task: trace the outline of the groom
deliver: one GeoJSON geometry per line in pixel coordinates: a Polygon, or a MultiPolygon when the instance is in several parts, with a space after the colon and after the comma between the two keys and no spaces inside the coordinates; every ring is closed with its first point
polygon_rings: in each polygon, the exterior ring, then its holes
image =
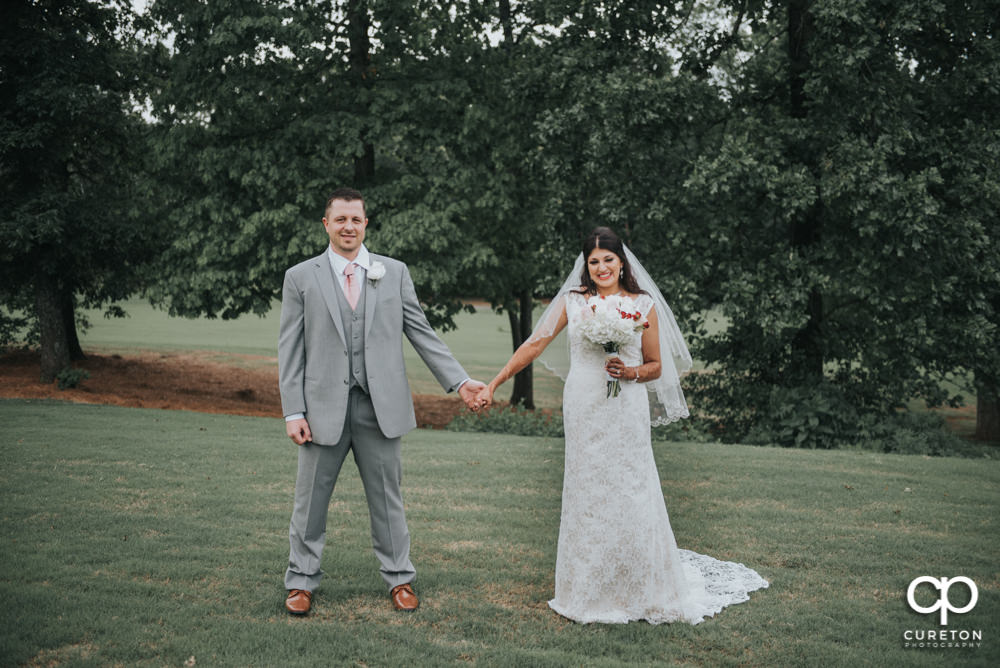
{"type": "Polygon", "coordinates": [[[351,449],[360,473],[369,509],[373,545],[395,609],[411,611],[419,605],[411,584],[416,574],[409,557],[410,541],[400,489],[401,472],[400,437],[417,425],[404,366],[402,340],[404,333],[445,390],[457,390],[469,407],[475,409],[475,394],[485,385],[470,379],[426,321],[405,263],[369,253],[363,243],[368,222],[361,192],[342,187],[331,194],[322,221],[331,242],[324,253],[288,269],[284,279],[278,350],[280,391],[288,436],[298,445],[298,469],[289,535],[291,552],[285,578],[287,611],[297,615],[307,614],[322,574],[320,567],[330,498],[343,462],[351,449]]]}

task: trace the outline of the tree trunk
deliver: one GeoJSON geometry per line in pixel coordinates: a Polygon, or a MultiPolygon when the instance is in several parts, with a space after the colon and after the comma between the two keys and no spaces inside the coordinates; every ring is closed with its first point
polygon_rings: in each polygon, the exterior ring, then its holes
{"type": "Polygon", "coordinates": [[[61,307],[63,325],[65,329],[69,355],[71,361],[79,361],[85,359],[85,355],[80,344],[76,326],[75,313],[75,298],[71,290],[65,289],[61,291],[62,301],[62,309],[61,307]]]}
{"type": "Polygon", "coordinates": [[[810,9],[812,0],[788,0],[787,8],[788,18],[789,85],[789,92],[790,110],[792,118],[805,118],[806,113],[805,75],[808,71],[810,66],[809,42],[813,32],[813,21],[810,9]]]}
{"type": "Polygon", "coordinates": [[[983,379],[984,374],[976,373],[977,405],[975,438],[978,440],[1000,442],[1000,384],[983,379]]]}
{"type": "MultiPolygon", "coordinates": [[[[348,4],[347,14],[348,21],[349,61],[355,83],[361,91],[373,87],[375,71],[371,66],[370,41],[369,33],[370,19],[366,0],[351,0],[348,4]]],[[[354,187],[361,189],[373,181],[375,172],[375,151],[369,135],[370,128],[366,126],[362,129],[360,138],[362,145],[361,153],[355,157],[354,187]]],[[[364,118],[368,117],[369,98],[366,93],[362,98],[359,112],[364,118]]]]}
{"type": "Polygon", "coordinates": [[[56,375],[70,364],[70,355],[63,318],[62,301],[57,282],[58,281],[40,271],[35,279],[35,305],[40,331],[41,383],[52,383],[56,375]]]}
{"type": "MultiPolygon", "coordinates": [[[[530,337],[532,329],[533,301],[531,289],[524,289],[519,296],[516,308],[512,302],[507,308],[514,351],[530,337]]],[[[533,365],[530,364],[514,376],[514,385],[510,401],[511,405],[523,405],[526,409],[535,410],[533,396],[533,365]]],[[[515,46],[511,5],[510,0],[500,0],[498,5],[499,17],[503,35],[502,48],[510,55],[515,46]]],[[[520,178],[521,169],[517,169],[512,177],[516,179],[520,178]]]]}
{"type": "Polygon", "coordinates": [[[513,30],[511,18],[511,9],[509,0],[500,0],[499,5],[499,15],[504,37],[504,47],[508,50],[513,47],[513,30]]]}
{"type": "MultiPolygon", "coordinates": [[[[530,290],[526,290],[520,295],[517,309],[508,307],[507,311],[512,335],[513,350],[517,350],[520,345],[530,337],[532,329],[532,312],[533,302],[530,290]]],[[[535,407],[533,400],[533,365],[529,365],[514,377],[514,387],[510,401],[511,405],[520,404],[532,411],[535,407]]]]}
{"type": "MultiPolygon", "coordinates": [[[[813,21],[810,9],[812,0],[788,0],[789,115],[794,119],[802,120],[808,117],[807,97],[805,91],[805,76],[810,67],[809,45],[813,30],[813,21]]],[[[793,368],[790,377],[798,381],[815,382],[823,378],[823,350],[822,341],[823,299],[818,287],[811,287],[806,306],[808,318],[806,324],[794,337],[791,343],[793,368]]],[[[801,213],[791,223],[790,238],[791,247],[804,251],[819,243],[821,237],[822,205],[818,202],[801,213]]],[[[790,147],[792,160],[807,167],[811,173],[816,173],[816,150],[805,138],[790,147]]]]}

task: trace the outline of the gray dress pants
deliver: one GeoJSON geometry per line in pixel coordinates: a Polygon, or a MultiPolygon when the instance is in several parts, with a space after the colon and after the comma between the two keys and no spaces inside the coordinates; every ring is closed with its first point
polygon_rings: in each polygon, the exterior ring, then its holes
{"type": "Polygon", "coordinates": [[[381,566],[379,571],[389,588],[412,581],[415,577],[415,570],[409,558],[410,538],[406,523],[400,486],[401,478],[401,443],[399,438],[389,439],[380,432],[370,397],[360,387],[351,389],[344,430],[338,443],[331,445],[308,444],[298,447],[298,469],[293,512],[289,532],[290,549],[289,564],[285,577],[286,589],[316,590],[322,577],[321,559],[326,537],[326,527],[329,502],[346,455],[351,450],[360,473],[369,509],[373,547],[381,566]]]}

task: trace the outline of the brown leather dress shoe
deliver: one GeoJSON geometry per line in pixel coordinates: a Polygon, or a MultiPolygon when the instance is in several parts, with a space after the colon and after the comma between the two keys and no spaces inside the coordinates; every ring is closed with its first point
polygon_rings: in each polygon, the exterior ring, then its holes
{"type": "Polygon", "coordinates": [[[390,596],[396,610],[411,612],[418,608],[419,602],[409,582],[395,587],[390,591],[390,596]]]}
{"type": "Polygon", "coordinates": [[[310,611],[311,605],[312,592],[305,590],[294,589],[290,590],[285,602],[285,606],[289,613],[296,615],[305,615],[310,611]]]}

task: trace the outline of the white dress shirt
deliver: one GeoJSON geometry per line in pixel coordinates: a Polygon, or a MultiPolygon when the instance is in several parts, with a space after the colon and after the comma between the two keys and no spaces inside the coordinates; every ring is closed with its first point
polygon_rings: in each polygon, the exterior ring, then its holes
{"type": "MultiPolygon", "coordinates": [[[[346,287],[344,277],[344,270],[352,261],[333,251],[332,246],[328,246],[327,255],[334,273],[337,278],[341,288],[346,296],[346,287]]],[[[352,262],[365,271],[362,273],[356,273],[355,276],[360,281],[359,286],[364,290],[364,283],[367,271],[370,269],[370,258],[369,251],[362,243],[357,256],[352,262]]]]}

